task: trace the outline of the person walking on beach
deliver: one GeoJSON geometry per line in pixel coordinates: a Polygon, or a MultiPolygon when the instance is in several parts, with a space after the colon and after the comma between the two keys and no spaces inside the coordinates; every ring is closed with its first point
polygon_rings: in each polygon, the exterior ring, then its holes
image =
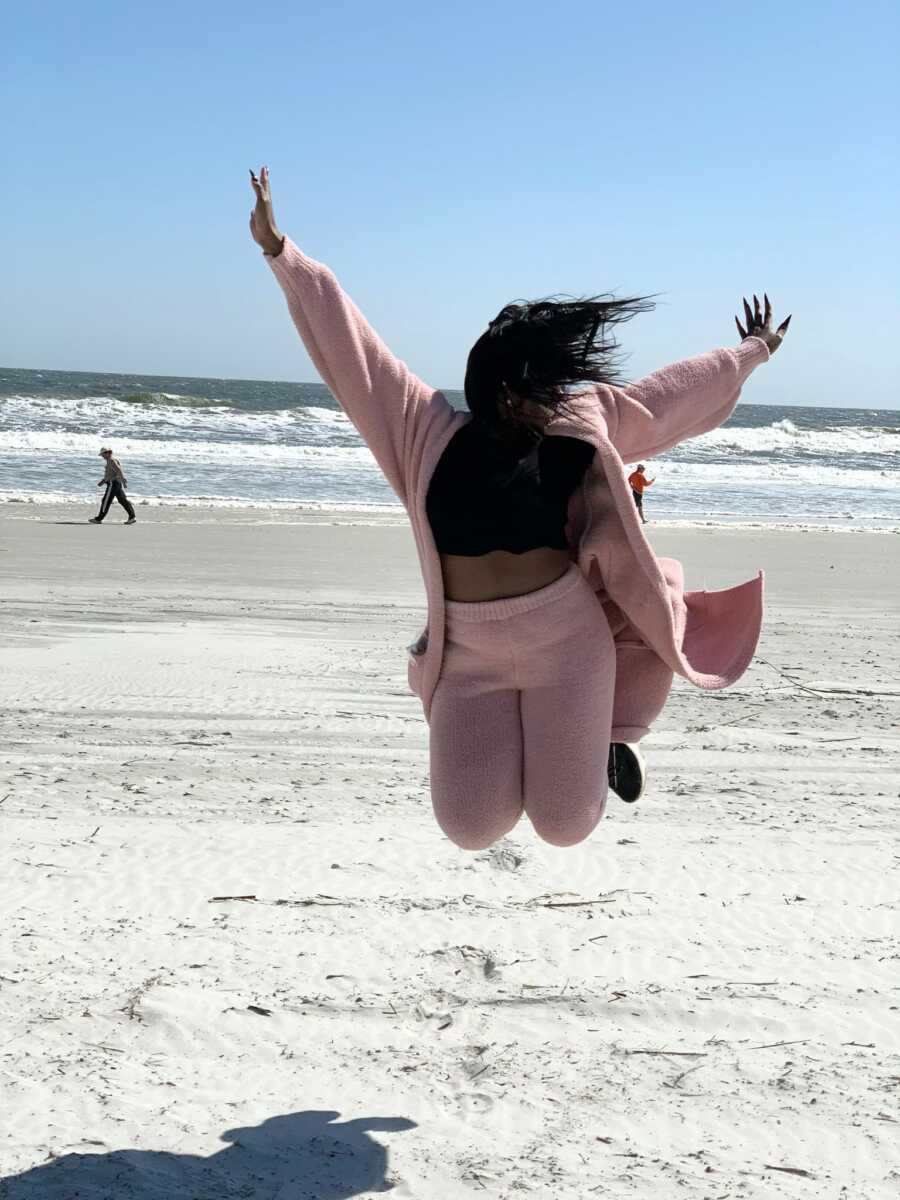
{"type": "Polygon", "coordinates": [[[625,800],[636,800],[644,785],[644,769],[636,746],[665,704],[675,671],[705,690],[726,687],[740,677],[754,653],[762,620],[762,576],[721,592],[686,592],[681,563],[655,557],[638,520],[622,462],[650,458],[727,420],[750,373],[779,349],[791,318],[773,330],[771,304],[744,303],[747,327],[738,346],[710,351],[623,385],[612,370],[616,326],[653,307],[645,297],[520,303],[504,306],[468,354],[464,386],[468,412],[459,412],[390,352],[325,266],[305,255],[276,225],[266,167],[249,176],[256,199],[250,229],[285,295],[291,317],[318,371],[364,439],[410,518],[426,590],[429,624],[410,649],[407,676],[430,725],[431,795],[436,818],[444,833],[463,849],[481,850],[508,833],[525,813],[541,838],[560,847],[588,837],[604,813],[608,786],[625,800]]]}
{"type": "Polygon", "coordinates": [[[123,524],[130,525],[136,523],[135,511],[126,493],[127,480],[120,464],[108,446],[100,449],[99,455],[104,458],[106,463],[104,477],[98,483],[98,487],[105,487],[98,515],[90,519],[90,523],[101,524],[108,513],[114,498],[125,510],[128,518],[123,524]]]}
{"type": "Polygon", "coordinates": [[[636,470],[628,476],[628,482],[632,490],[632,494],[636,507],[641,519],[642,523],[647,524],[643,510],[642,498],[644,490],[655,482],[655,477],[652,479],[647,479],[644,474],[645,467],[642,463],[637,466],[636,470]]]}

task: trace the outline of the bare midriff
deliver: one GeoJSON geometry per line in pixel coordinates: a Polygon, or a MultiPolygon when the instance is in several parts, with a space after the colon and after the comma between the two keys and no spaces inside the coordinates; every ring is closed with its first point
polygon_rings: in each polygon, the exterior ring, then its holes
{"type": "Polygon", "coordinates": [[[568,550],[540,548],[519,554],[503,551],[495,551],[475,557],[441,554],[445,596],[448,600],[463,602],[482,602],[520,596],[547,586],[565,574],[572,560],[568,550]]]}

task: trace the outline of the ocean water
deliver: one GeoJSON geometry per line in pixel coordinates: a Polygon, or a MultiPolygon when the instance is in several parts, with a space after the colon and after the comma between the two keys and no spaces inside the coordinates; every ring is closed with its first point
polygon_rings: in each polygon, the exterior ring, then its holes
{"type": "MultiPolygon", "coordinates": [[[[103,464],[97,456],[101,444],[110,444],[126,470],[134,504],[284,509],[321,506],[356,509],[399,507],[369,452],[324,385],[319,384],[0,369],[0,502],[23,504],[46,502],[96,503],[103,464]]],[[[770,524],[900,529],[900,412],[888,410],[741,404],[727,424],[647,463],[657,482],[644,499],[648,518],[670,521],[770,524]]],[[[461,393],[446,392],[452,403],[463,406],[461,393]]]]}

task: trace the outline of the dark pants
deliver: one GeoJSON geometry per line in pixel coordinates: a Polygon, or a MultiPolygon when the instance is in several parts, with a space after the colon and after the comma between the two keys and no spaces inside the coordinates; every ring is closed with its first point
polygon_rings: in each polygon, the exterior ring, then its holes
{"type": "Polygon", "coordinates": [[[644,516],[642,504],[642,494],[632,489],[632,493],[636,507],[642,520],[644,520],[644,516]]]}
{"type": "Polygon", "coordinates": [[[123,484],[118,480],[113,480],[107,484],[102,500],[97,520],[101,521],[106,517],[114,498],[125,510],[130,520],[135,518],[135,511],[126,494],[123,484]]]}

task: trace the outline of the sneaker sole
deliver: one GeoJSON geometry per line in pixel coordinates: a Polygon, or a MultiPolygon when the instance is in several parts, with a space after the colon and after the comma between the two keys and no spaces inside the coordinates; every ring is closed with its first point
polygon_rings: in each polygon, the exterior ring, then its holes
{"type": "Polygon", "coordinates": [[[637,746],[618,743],[615,755],[616,765],[613,777],[609,779],[609,787],[626,803],[636,803],[645,791],[647,774],[645,760],[637,746]]]}

